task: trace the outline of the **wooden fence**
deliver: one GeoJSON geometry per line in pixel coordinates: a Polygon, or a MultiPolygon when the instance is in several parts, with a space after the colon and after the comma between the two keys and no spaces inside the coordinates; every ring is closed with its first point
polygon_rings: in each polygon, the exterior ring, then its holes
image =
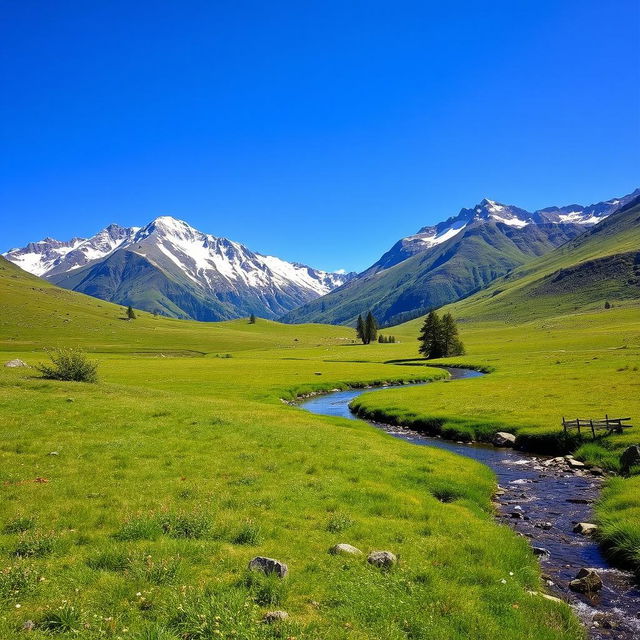
{"type": "Polygon", "coordinates": [[[582,429],[590,430],[595,439],[597,431],[605,431],[609,434],[614,432],[618,433],[622,433],[624,429],[631,428],[633,425],[623,423],[630,421],[631,417],[623,418],[610,418],[607,414],[604,419],[585,419],[577,418],[573,420],[568,420],[562,417],[562,423],[565,435],[572,429],[576,429],[579,435],[582,429]]]}

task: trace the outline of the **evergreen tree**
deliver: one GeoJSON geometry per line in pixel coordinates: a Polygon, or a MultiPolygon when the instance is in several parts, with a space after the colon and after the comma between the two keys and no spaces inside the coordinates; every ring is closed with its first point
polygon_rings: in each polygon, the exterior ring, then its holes
{"type": "Polygon", "coordinates": [[[611,307],[611,303],[608,301],[606,301],[604,305],[605,310],[606,309],[610,309],[611,307]]]}
{"type": "Polygon", "coordinates": [[[129,305],[126,310],[127,318],[130,320],[136,319],[136,315],[132,307],[132,306],[129,305]]]}
{"type": "Polygon", "coordinates": [[[419,344],[419,351],[425,358],[429,359],[442,357],[445,355],[443,351],[442,330],[442,322],[435,311],[431,311],[425,319],[418,338],[419,344]]]}
{"type": "Polygon", "coordinates": [[[359,315],[357,320],[356,331],[357,338],[361,340],[366,345],[365,334],[365,326],[361,315],[359,315]]]}
{"type": "Polygon", "coordinates": [[[378,343],[384,343],[386,342],[385,338],[381,333],[378,337],[378,343]]]}
{"type": "Polygon", "coordinates": [[[255,314],[251,313],[250,317],[249,318],[249,324],[255,324],[256,322],[256,318],[255,314]]]}
{"type": "Polygon", "coordinates": [[[371,311],[369,311],[366,318],[365,323],[365,337],[366,339],[365,344],[368,344],[373,341],[377,340],[378,325],[376,320],[371,311]]]}
{"type": "Polygon", "coordinates": [[[465,352],[464,347],[459,337],[458,330],[455,320],[450,313],[446,313],[442,318],[441,323],[441,331],[442,349],[443,355],[447,357],[454,356],[464,355],[465,352]]]}

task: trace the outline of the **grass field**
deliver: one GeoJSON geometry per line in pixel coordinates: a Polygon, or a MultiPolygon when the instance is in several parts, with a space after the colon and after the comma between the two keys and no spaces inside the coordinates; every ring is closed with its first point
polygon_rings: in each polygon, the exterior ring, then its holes
{"type": "Polygon", "coordinates": [[[0,479],[3,497],[0,509],[0,638],[24,638],[23,624],[34,621],[29,637],[128,638],[151,640],[223,638],[423,639],[448,638],[578,639],[583,633],[568,607],[526,594],[540,588],[539,568],[526,542],[493,520],[491,500],[495,479],[486,467],[441,451],[412,447],[360,422],[314,416],[281,401],[304,392],[367,383],[441,377],[441,370],[382,364],[390,356],[412,353],[414,344],[355,346],[350,329],[321,326],[288,326],[259,320],[254,326],[241,321],[213,325],[169,320],[142,314],[132,323],[120,319],[121,308],[58,289],[6,267],[0,282],[2,305],[0,344],[4,361],[19,357],[32,365],[45,358],[44,346],[81,345],[100,363],[98,385],[41,380],[34,369],[0,367],[0,479]],[[365,551],[388,549],[399,555],[399,565],[386,573],[367,564],[364,559],[329,555],[328,549],[337,542],[350,542],[365,551]],[[271,556],[289,564],[290,576],[281,581],[247,573],[247,563],[255,555],[271,556]],[[260,622],[265,611],[286,609],[288,621],[269,626],[260,622]]]}

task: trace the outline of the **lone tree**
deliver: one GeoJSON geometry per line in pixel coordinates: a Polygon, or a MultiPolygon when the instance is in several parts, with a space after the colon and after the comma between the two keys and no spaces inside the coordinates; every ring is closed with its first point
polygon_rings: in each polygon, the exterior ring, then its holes
{"type": "Polygon", "coordinates": [[[465,353],[463,345],[459,337],[457,327],[455,321],[449,312],[440,318],[435,311],[431,311],[425,319],[418,338],[420,344],[419,351],[425,358],[429,359],[461,355],[465,353]]]}
{"type": "Polygon", "coordinates": [[[254,313],[251,313],[250,317],[249,318],[249,324],[255,324],[256,322],[256,317],[254,313]]]}
{"type": "Polygon", "coordinates": [[[442,323],[435,311],[431,311],[425,319],[418,338],[420,344],[419,351],[424,357],[428,359],[442,357],[442,323]]]}
{"type": "Polygon", "coordinates": [[[132,320],[136,319],[136,315],[134,310],[131,305],[129,305],[126,310],[127,318],[128,320],[132,320]]]}
{"type": "Polygon", "coordinates": [[[369,311],[366,317],[365,324],[365,334],[366,340],[365,345],[376,341],[377,337],[378,329],[378,324],[376,320],[371,311],[369,311]]]}
{"type": "Polygon", "coordinates": [[[444,352],[445,356],[455,356],[464,355],[465,351],[464,347],[459,337],[458,329],[455,321],[453,317],[450,313],[446,313],[442,318],[441,324],[442,338],[442,349],[444,352]]]}

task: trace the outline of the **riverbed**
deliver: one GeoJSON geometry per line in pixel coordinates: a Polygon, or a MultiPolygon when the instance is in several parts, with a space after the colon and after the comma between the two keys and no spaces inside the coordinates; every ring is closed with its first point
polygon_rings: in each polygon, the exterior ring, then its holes
{"type": "MultiPolygon", "coordinates": [[[[572,531],[578,522],[592,523],[594,519],[592,506],[599,493],[604,478],[587,470],[571,470],[559,461],[555,463],[549,458],[510,449],[475,443],[470,444],[426,436],[406,428],[376,423],[370,423],[395,437],[419,446],[432,446],[472,458],[490,467],[497,476],[499,488],[495,497],[497,518],[511,527],[519,534],[527,537],[539,558],[547,592],[568,602],[582,620],[590,637],[596,640],[638,640],[640,636],[640,590],[632,574],[612,567],[592,538],[572,531]],[[578,594],[569,589],[568,584],[583,567],[594,568],[602,578],[603,588],[594,595],[578,594]]],[[[375,389],[358,389],[326,393],[301,401],[299,406],[312,413],[350,419],[357,419],[348,406],[353,399],[366,392],[383,392],[387,387],[375,389]]],[[[451,377],[446,381],[421,384],[440,384],[482,376],[479,372],[468,369],[446,368],[451,377]]]]}

